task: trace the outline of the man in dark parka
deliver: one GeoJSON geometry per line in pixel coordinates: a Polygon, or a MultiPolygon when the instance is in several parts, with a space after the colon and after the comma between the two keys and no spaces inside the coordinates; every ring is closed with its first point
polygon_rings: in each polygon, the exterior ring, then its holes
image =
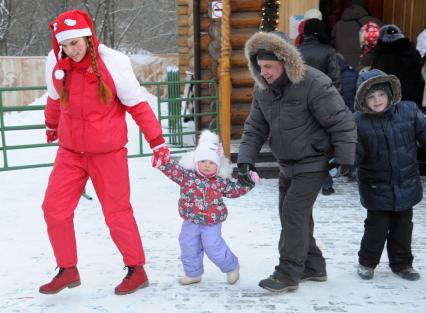
{"type": "Polygon", "coordinates": [[[343,172],[348,172],[355,159],[356,137],[356,127],[351,113],[329,78],[321,72],[304,64],[298,50],[277,32],[268,33],[260,32],[255,34],[246,42],[245,53],[251,74],[255,82],[251,111],[245,123],[238,156],[239,180],[249,185],[253,183],[247,173],[253,168],[258,154],[262,146],[268,138],[271,149],[280,166],[279,189],[279,212],[282,228],[279,243],[280,258],[273,274],[259,283],[261,287],[274,292],[285,292],[296,290],[300,281],[311,280],[324,282],[327,278],[325,261],[313,235],[314,225],[312,214],[313,206],[329,169],[329,161],[333,157],[343,172]]]}

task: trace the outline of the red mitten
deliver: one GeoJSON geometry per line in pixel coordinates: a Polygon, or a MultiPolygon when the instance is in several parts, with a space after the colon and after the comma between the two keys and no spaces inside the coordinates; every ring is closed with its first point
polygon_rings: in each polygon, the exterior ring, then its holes
{"type": "Polygon", "coordinates": [[[58,138],[56,129],[52,129],[48,128],[46,130],[46,137],[47,143],[51,143],[57,140],[58,138]]]}
{"type": "Polygon", "coordinates": [[[153,167],[158,168],[158,167],[167,163],[170,161],[170,152],[166,145],[162,145],[157,148],[153,148],[153,155],[151,161],[153,167]]]}

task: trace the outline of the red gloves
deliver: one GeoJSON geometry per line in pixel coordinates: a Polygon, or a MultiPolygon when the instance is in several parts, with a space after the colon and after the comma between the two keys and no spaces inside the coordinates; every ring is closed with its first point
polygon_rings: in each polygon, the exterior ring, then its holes
{"type": "Polygon", "coordinates": [[[46,130],[46,137],[47,143],[51,143],[57,140],[58,138],[57,132],[56,129],[52,129],[48,128],[46,130]]]}
{"type": "Polygon", "coordinates": [[[161,145],[161,146],[153,148],[153,155],[151,161],[153,167],[157,168],[162,165],[164,165],[170,161],[170,152],[166,145],[161,145]]]}

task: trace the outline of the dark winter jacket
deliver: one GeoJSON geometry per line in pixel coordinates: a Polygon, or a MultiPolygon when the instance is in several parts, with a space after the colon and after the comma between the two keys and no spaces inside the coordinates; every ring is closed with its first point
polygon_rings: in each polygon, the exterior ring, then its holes
{"type": "Polygon", "coordinates": [[[356,165],[358,169],[358,181],[361,204],[367,209],[372,210],[400,211],[409,209],[421,201],[422,197],[422,188],[417,161],[417,141],[422,145],[426,145],[426,117],[417,107],[415,103],[408,101],[400,101],[401,97],[399,80],[394,75],[386,75],[382,72],[377,70],[360,74],[359,85],[356,95],[355,109],[358,111],[354,115],[358,131],[358,139],[356,165]],[[386,111],[382,113],[375,113],[368,108],[365,99],[368,91],[375,83],[389,83],[392,93],[392,99],[386,111]]]}
{"type": "Polygon", "coordinates": [[[356,141],[356,130],[352,115],[340,95],[327,76],[321,72],[304,64],[297,48],[272,33],[256,33],[246,42],[245,53],[249,63],[249,69],[256,83],[253,96],[253,100],[250,113],[246,121],[238,155],[238,163],[247,163],[254,164],[261,147],[270,135],[270,146],[273,154],[279,162],[283,175],[290,176],[303,172],[311,172],[324,171],[328,169],[328,161],[334,155],[337,163],[344,164],[353,164],[355,155],[356,141]],[[283,61],[285,68],[283,75],[269,86],[260,74],[255,55],[259,49],[265,49],[273,52],[278,59],[283,61]]]}
{"type": "Polygon", "coordinates": [[[355,69],[342,59],[343,58],[338,57],[338,60],[341,72],[341,93],[346,105],[347,105],[352,112],[354,112],[354,102],[356,91],[356,85],[358,77],[358,73],[355,69]]]}
{"type": "Polygon", "coordinates": [[[328,45],[320,43],[318,39],[313,36],[305,36],[299,49],[306,64],[315,68],[326,74],[331,79],[334,86],[340,91],[341,85],[341,75],[340,68],[338,62],[336,52],[334,48],[328,45]]]}
{"type": "Polygon", "coordinates": [[[372,68],[376,68],[386,73],[395,75],[401,81],[402,95],[402,100],[407,100],[415,102],[420,108],[422,101],[424,84],[421,72],[421,58],[419,53],[416,49],[415,45],[406,38],[403,38],[398,40],[390,42],[384,42],[379,39],[378,44],[375,50],[373,59],[372,68]]]}
{"type": "Polygon", "coordinates": [[[347,62],[353,67],[357,67],[359,62],[359,58],[361,51],[359,40],[359,31],[363,25],[370,21],[374,22],[381,26],[382,22],[376,18],[368,15],[368,12],[362,6],[356,5],[352,5],[343,11],[341,18],[334,26],[331,33],[332,44],[338,52],[342,54],[347,62]]]}

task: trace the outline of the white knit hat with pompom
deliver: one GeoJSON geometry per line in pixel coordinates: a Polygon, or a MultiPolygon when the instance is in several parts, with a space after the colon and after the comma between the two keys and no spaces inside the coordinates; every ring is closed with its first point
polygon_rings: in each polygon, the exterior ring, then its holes
{"type": "Polygon", "coordinates": [[[214,133],[209,130],[203,130],[200,135],[198,144],[195,150],[187,153],[180,159],[179,163],[187,169],[194,170],[196,169],[196,163],[200,161],[207,160],[214,162],[218,168],[218,176],[225,178],[230,178],[232,175],[232,166],[230,162],[224,155],[222,144],[220,142],[218,135],[214,133]]]}

